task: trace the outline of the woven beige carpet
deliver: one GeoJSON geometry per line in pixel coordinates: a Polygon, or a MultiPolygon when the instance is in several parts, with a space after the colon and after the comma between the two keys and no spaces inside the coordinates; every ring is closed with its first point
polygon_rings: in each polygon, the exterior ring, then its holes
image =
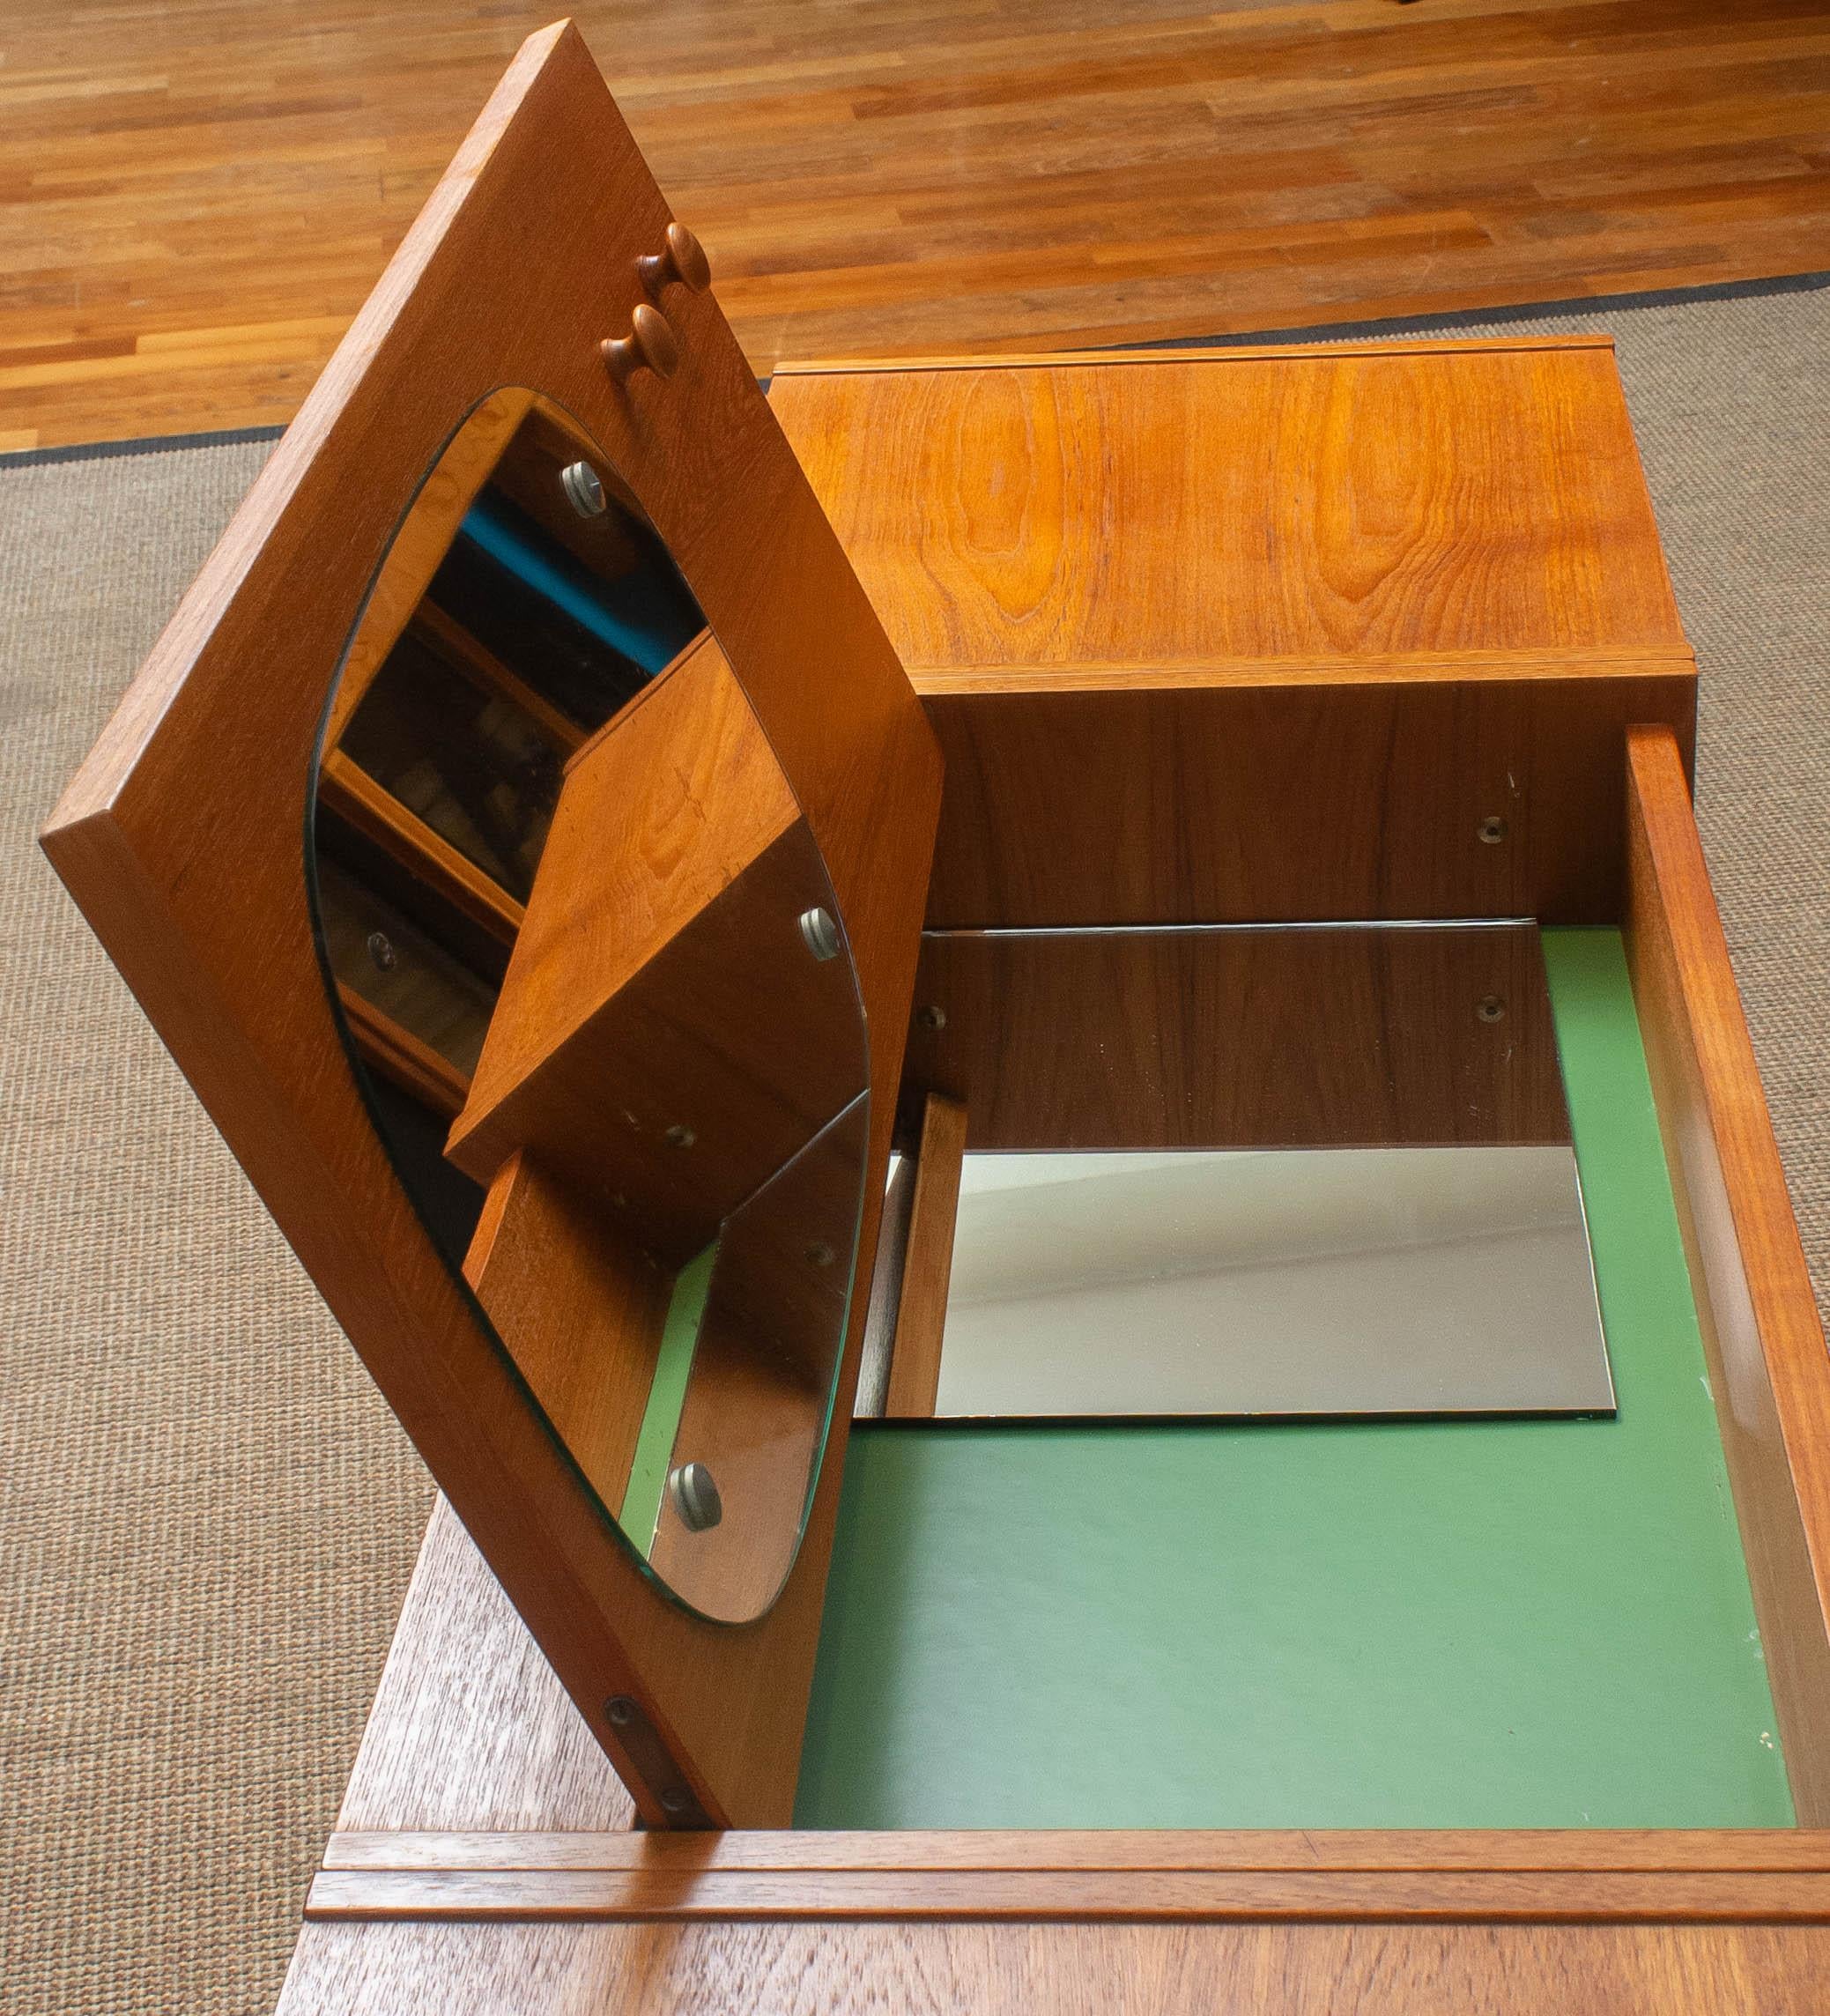
{"type": "MultiPolygon", "coordinates": [[[[260,2012],[276,1998],[304,1888],[333,1815],[431,1498],[426,1479],[296,1265],[33,847],[33,834],[267,451],[257,444],[0,469],[0,1616],[4,1616],[0,1688],[0,2006],[12,2012],[260,2012]]],[[[1683,610],[1707,673],[1700,796],[1705,832],[1820,1293],[1830,1287],[1830,1104],[1820,1036],[1830,994],[1830,293],[1806,293],[1637,309],[1530,326],[1614,330],[1683,610]]]]}

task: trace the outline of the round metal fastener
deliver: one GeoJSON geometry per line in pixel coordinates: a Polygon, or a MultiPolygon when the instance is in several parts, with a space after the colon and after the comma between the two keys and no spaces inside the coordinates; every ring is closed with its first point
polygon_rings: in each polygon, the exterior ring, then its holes
{"type": "Polygon", "coordinates": [[[660,1803],[664,1811],[674,1815],[679,1815],[691,1811],[693,1803],[689,1794],[677,1788],[669,1788],[660,1794],[660,1803]]]}
{"type": "Polygon", "coordinates": [[[690,1148],[696,1142],[696,1136],[692,1128],[677,1123],[666,1129],[663,1138],[664,1142],[671,1147],[681,1149],[690,1148]]]}
{"type": "Polygon", "coordinates": [[[805,1250],[805,1256],[811,1264],[820,1268],[829,1267],[835,1262],[837,1256],[836,1249],[830,1244],[823,1241],[812,1242],[805,1250]]]}
{"type": "Polygon", "coordinates": [[[607,508],[608,498],[601,476],[587,461],[576,461],[561,469],[559,479],[564,494],[576,514],[584,519],[604,515],[607,508]]]}
{"type": "Polygon", "coordinates": [[[918,1010],[915,1019],[919,1026],[925,1029],[938,1031],[946,1026],[946,1017],[945,1010],[937,1004],[928,1004],[918,1010]]]}
{"type": "Polygon", "coordinates": [[[630,1725],[635,1719],[637,1712],[635,1704],[632,1698],[625,1694],[610,1698],[605,1706],[606,1719],[615,1727],[621,1728],[630,1725]]]}
{"type": "Polygon", "coordinates": [[[1491,995],[1482,998],[1476,1005],[1476,1013],[1478,1019],[1488,1024],[1497,1023],[1503,1019],[1506,1013],[1506,1004],[1500,997],[1491,995]]]}
{"type": "Polygon", "coordinates": [[[817,960],[826,961],[836,956],[841,947],[837,924],[829,911],[817,905],[801,913],[798,921],[799,930],[808,950],[817,960]]]}
{"type": "Polygon", "coordinates": [[[398,963],[397,953],[390,939],[381,930],[369,933],[367,941],[367,950],[371,961],[377,970],[384,973],[393,971],[398,963]]]}
{"type": "Polygon", "coordinates": [[[1508,830],[1507,822],[1504,818],[1498,815],[1490,815],[1480,822],[1477,829],[1477,837],[1482,844],[1499,845],[1506,839],[1508,830]]]}
{"type": "Polygon", "coordinates": [[[682,1523],[692,1532],[705,1531],[718,1525],[722,1518],[722,1497],[711,1472],[704,1464],[692,1461],[670,1471],[666,1489],[682,1523]]]}

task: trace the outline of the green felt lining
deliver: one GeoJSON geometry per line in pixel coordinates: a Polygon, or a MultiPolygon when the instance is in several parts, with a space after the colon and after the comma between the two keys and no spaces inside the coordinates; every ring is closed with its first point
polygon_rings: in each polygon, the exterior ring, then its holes
{"type": "Polygon", "coordinates": [[[680,1271],[673,1284],[660,1345],[618,1523],[645,1555],[654,1541],[717,1250],[716,1240],[680,1271]]]}
{"type": "Polygon", "coordinates": [[[1563,929],[1543,937],[1619,1406],[1616,1419],[1257,1425],[859,1426],[851,1441],[802,1769],[796,1821],[817,1827],[1785,1826],[1794,1820],[1619,934],[1563,929]]]}

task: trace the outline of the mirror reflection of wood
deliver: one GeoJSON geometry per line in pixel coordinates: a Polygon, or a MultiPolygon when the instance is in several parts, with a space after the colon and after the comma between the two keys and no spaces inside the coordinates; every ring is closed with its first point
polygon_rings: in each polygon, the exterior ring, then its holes
{"type": "Polygon", "coordinates": [[[857,1238],[869,1101],[862,1013],[835,895],[795,796],[695,599],[606,455],[559,411],[523,389],[504,389],[478,404],[429,471],[378,574],[330,703],[318,778],[315,878],[323,953],[377,1118],[410,1193],[471,1285],[530,1390],[609,1515],[668,1588],[704,1616],[742,1622],[767,1609],[793,1564],[839,1369],[857,1238]],[[692,1465],[701,1498],[686,1504],[680,1482],[692,1465]]]}

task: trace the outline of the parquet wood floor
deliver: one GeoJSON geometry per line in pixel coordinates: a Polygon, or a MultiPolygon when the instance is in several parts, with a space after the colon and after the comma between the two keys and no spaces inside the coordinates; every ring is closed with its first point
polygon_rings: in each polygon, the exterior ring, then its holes
{"type": "MultiPolygon", "coordinates": [[[[1830,266],[1830,0],[624,0],[581,5],[577,16],[676,210],[707,243],[725,308],[759,369],[781,358],[1052,347],[1271,327],[1787,273],[1830,266]]],[[[283,421],[294,408],[518,41],[547,11],[517,0],[7,0],[0,7],[0,448],[283,421]]]]}

